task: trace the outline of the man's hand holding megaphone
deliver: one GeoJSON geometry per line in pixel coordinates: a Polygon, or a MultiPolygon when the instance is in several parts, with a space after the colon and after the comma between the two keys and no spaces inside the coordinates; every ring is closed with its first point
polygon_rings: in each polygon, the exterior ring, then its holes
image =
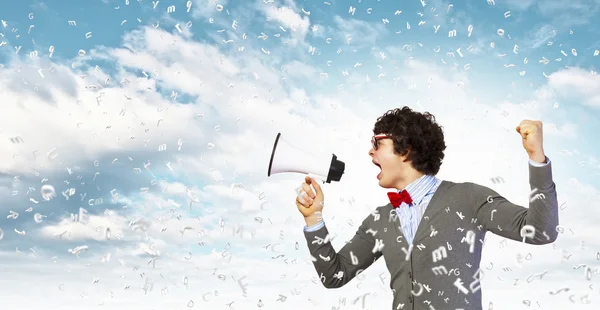
{"type": "Polygon", "coordinates": [[[298,209],[304,217],[307,226],[312,226],[323,220],[321,214],[323,207],[324,196],[320,186],[316,180],[308,176],[306,176],[296,199],[296,205],[298,209]]]}

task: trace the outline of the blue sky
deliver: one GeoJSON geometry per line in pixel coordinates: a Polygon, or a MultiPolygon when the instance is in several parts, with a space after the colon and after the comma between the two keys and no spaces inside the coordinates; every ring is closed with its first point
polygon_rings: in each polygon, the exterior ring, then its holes
{"type": "Polygon", "coordinates": [[[121,309],[135,303],[146,310],[156,306],[183,309],[192,299],[197,307],[217,308],[232,301],[242,310],[263,300],[267,309],[282,309],[277,294],[287,295],[286,309],[335,306],[340,298],[376,292],[370,307],[388,307],[392,298],[378,274],[387,272],[381,262],[366,271],[365,287],[327,291],[312,282],[316,274],[309,260],[302,229],[304,223],[291,201],[303,175],[265,176],[273,140],[279,131],[291,142],[311,150],[332,151],[348,165],[342,182],[325,185],[327,226],[339,236],[332,242],[338,250],[354,234],[357,223],[376,207],[386,203],[385,190],[375,184],[376,171],[367,155],[374,120],[389,109],[404,105],[434,114],[445,130],[448,147],[439,178],[475,182],[495,189],[515,203],[527,204],[528,187],[526,157],[514,128],[524,118],[544,121],[544,149],[551,160],[559,196],[561,223],[567,228],[554,246],[529,247],[509,240],[509,248],[498,249],[502,238],[489,234],[482,265],[491,262],[497,266],[484,281],[484,303],[515,309],[524,306],[523,299],[536,300],[546,309],[587,308],[599,303],[581,304],[581,296],[599,294],[590,285],[573,265],[586,264],[597,269],[597,231],[600,160],[596,134],[600,129],[600,81],[597,75],[600,43],[597,39],[599,1],[477,1],[461,3],[422,1],[230,1],[194,0],[188,13],[185,1],[138,1],[54,1],[22,1],[0,5],[0,80],[4,85],[0,95],[4,109],[0,116],[3,155],[0,166],[0,208],[8,217],[0,217],[0,254],[9,271],[0,281],[3,297],[13,308],[44,304],[63,309],[88,309],[102,303],[106,309],[121,309]],[[553,271],[544,280],[519,291],[505,279],[523,278],[546,269],[553,271]],[[242,296],[236,280],[221,281],[212,273],[215,268],[236,279],[245,276],[250,283],[248,297],[242,296]],[[548,296],[548,291],[568,284],[579,302],[573,303],[566,295],[548,296]],[[52,184],[57,195],[46,202],[39,193],[43,184],[52,184]],[[534,254],[527,268],[514,267],[516,255],[534,254]],[[91,218],[81,223],[70,220],[83,207],[91,218]],[[142,272],[156,288],[144,295],[142,272]],[[28,299],[32,291],[47,296],[47,302],[28,299]],[[67,250],[84,245],[89,247],[77,257],[67,250]],[[219,294],[204,302],[200,296],[215,289],[219,294]],[[12,285],[21,279],[37,283],[31,287],[12,285]],[[226,249],[233,254],[231,265],[220,253],[226,249]],[[508,275],[499,267],[513,264],[514,274],[508,275]],[[70,298],[84,293],[86,297],[74,305],[70,298]],[[506,181],[500,185],[489,180],[498,175],[506,181]],[[36,212],[44,216],[40,224],[32,220],[36,212]],[[102,198],[102,205],[91,206],[89,200],[102,198]],[[563,250],[573,254],[566,262],[560,255],[563,250]],[[189,277],[188,289],[182,288],[182,277],[189,277]],[[152,255],[159,256],[154,267],[148,263],[152,255]],[[173,297],[162,298],[165,286],[173,297]],[[112,232],[109,240],[103,233],[108,226],[112,232]],[[46,155],[54,148],[57,158],[46,155]],[[290,294],[297,287],[303,294],[290,294]],[[65,199],[72,187],[76,193],[65,199]],[[23,143],[10,142],[20,136],[23,143]]]}

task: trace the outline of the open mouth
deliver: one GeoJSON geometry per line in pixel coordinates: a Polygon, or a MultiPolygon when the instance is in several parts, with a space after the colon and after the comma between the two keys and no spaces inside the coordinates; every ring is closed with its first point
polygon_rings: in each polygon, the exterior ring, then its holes
{"type": "Polygon", "coordinates": [[[380,172],[378,173],[377,178],[380,179],[381,175],[381,169],[382,171],[381,165],[373,161],[373,164],[380,168],[380,172]]]}

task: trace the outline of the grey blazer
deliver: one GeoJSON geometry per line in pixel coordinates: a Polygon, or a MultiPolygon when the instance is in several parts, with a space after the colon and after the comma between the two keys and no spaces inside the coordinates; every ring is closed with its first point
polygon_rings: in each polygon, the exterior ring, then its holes
{"type": "Polygon", "coordinates": [[[558,209],[556,189],[552,177],[551,163],[542,167],[529,166],[529,177],[532,194],[528,208],[511,203],[492,189],[470,182],[456,183],[443,180],[431,199],[415,234],[413,245],[408,244],[402,233],[400,222],[391,204],[380,206],[362,222],[354,237],[337,252],[329,241],[328,230],[326,226],[312,232],[304,231],[314,266],[325,288],[340,288],[383,256],[390,275],[390,287],[393,293],[393,309],[482,309],[479,279],[479,268],[484,237],[487,231],[516,241],[539,245],[552,243],[557,239],[558,209]]]}

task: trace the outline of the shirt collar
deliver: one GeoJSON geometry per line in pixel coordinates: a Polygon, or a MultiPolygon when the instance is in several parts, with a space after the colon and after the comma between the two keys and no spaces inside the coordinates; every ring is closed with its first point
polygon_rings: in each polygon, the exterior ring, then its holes
{"type": "MultiPolygon", "coordinates": [[[[435,187],[435,186],[439,181],[439,179],[433,175],[423,175],[423,176],[410,183],[404,190],[408,191],[413,201],[413,205],[415,204],[419,204],[425,196],[429,194],[435,187]]],[[[398,191],[400,194],[403,190],[398,191]]]]}

